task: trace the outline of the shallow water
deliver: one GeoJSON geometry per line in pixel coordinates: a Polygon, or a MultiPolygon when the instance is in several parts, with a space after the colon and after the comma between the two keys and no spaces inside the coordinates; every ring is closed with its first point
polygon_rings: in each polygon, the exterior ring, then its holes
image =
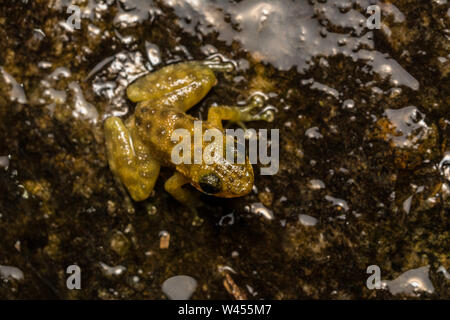
{"type": "Polygon", "coordinates": [[[0,298],[38,298],[163,299],[180,296],[195,299],[288,299],[319,298],[336,299],[449,298],[450,243],[449,238],[450,181],[449,44],[450,17],[447,0],[425,2],[349,0],[303,1],[110,0],[106,1],[14,1],[0,6],[0,106],[0,298]],[[190,114],[205,119],[210,104],[234,104],[245,100],[254,92],[263,92],[268,98],[267,104],[276,110],[274,123],[253,122],[248,127],[280,130],[280,168],[275,176],[256,175],[253,192],[242,198],[227,200],[201,196],[208,208],[199,210],[198,218],[164,192],[163,185],[172,170],[163,169],[152,196],[141,203],[133,202],[111,175],[105,155],[102,121],[112,115],[125,117],[134,111],[134,105],[126,99],[125,88],[140,76],[174,62],[204,58],[216,54],[235,63],[236,71],[219,76],[219,83],[190,114]],[[67,290],[67,266],[81,266],[82,290],[67,290]],[[382,13],[380,29],[368,30],[366,7],[377,3],[382,13]],[[368,266],[378,265],[382,281],[378,290],[366,287],[368,266]],[[73,3],[81,7],[80,29],[73,28],[66,9],[73,3]]]}

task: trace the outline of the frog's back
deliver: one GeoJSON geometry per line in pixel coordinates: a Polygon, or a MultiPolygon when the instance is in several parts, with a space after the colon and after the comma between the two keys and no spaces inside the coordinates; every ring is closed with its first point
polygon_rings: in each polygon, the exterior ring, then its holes
{"type": "MultiPolygon", "coordinates": [[[[172,140],[172,136],[175,130],[180,129],[185,129],[193,140],[194,134],[194,122],[199,120],[183,112],[178,109],[159,105],[151,101],[140,102],[135,114],[135,123],[138,134],[142,141],[147,144],[152,152],[152,156],[160,161],[164,166],[174,166],[171,160],[173,149],[181,140],[172,140]]],[[[209,128],[214,128],[209,123],[202,121],[202,133],[209,128]]],[[[193,156],[193,143],[189,142],[192,147],[191,154],[193,156]]]]}

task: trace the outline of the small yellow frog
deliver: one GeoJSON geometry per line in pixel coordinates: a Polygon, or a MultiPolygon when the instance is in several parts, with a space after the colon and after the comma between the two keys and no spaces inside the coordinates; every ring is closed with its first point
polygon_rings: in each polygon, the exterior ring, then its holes
{"type": "MultiPolygon", "coordinates": [[[[172,160],[172,150],[177,143],[171,138],[174,130],[182,128],[194,135],[194,121],[200,121],[185,112],[199,102],[217,82],[214,71],[230,71],[233,67],[232,63],[214,59],[210,60],[183,62],[167,66],[140,78],[127,88],[127,95],[130,100],[138,103],[135,112],[123,123],[119,117],[111,117],[105,120],[104,124],[107,152],[110,169],[126,187],[132,198],[136,201],[145,200],[154,188],[161,166],[171,166],[177,171],[165,182],[165,188],[175,199],[191,208],[197,207],[200,203],[190,191],[181,187],[189,183],[201,192],[211,195],[228,198],[244,196],[252,190],[254,178],[253,169],[247,158],[244,164],[236,164],[223,159],[210,164],[203,163],[175,164],[172,160]]],[[[223,131],[222,120],[228,120],[237,123],[258,120],[272,121],[273,117],[271,110],[257,114],[250,113],[253,109],[261,107],[263,103],[261,96],[255,96],[247,106],[213,106],[209,109],[207,121],[201,121],[202,130],[214,128],[223,131]]]]}

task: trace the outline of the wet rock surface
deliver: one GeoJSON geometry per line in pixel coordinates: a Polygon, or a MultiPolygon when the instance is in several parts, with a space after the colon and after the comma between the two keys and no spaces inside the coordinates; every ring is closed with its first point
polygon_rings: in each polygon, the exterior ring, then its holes
{"type": "Polygon", "coordinates": [[[0,4],[0,266],[0,298],[23,298],[166,299],[167,279],[184,274],[192,285],[183,297],[194,299],[228,299],[232,298],[281,299],[322,298],[335,299],[450,298],[448,271],[450,267],[450,186],[449,37],[448,1],[295,1],[241,1],[115,0],[101,1],[87,0],[13,1],[0,4]],[[172,172],[164,168],[150,198],[140,203],[133,202],[108,170],[101,121],[110,115],[124,116],[134,111],[134,105],[126,99],[125,89],[135,78],[169,63],[191,59],[203,59],[214,53],[234,61],[237,67],[233,74],[219,75],[219,83],[190,114],[205,119],[210,104],[235,104],[257,91],[268,95],[267,103],[277,109],[274,123],[248,123],[251,128],[280,129],[280,168],[275,176],[256,175],[254,191],[245,197],[229,200],[200,196],[208,206],[199,210],[197,219],[164,191],[163,184],[172,172]],[[365,28],[367,5],[379,3],[382,15],[380,31],[365,28]],[[67,290],[67,267],[75,264],[81,267],[82,290],[67,290]],[[380,267],[383,284],[379,290],[366,287],[368,265],[380,267]],[[80,6],[80,29],[68,23],[70,4],[80,6]],[[170,234],[170,244],[161,245],[161,231],[170,234]]]}

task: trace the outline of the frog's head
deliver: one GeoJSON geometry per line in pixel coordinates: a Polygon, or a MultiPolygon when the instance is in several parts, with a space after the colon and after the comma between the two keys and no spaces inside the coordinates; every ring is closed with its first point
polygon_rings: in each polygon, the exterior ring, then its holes
{"type": "Polygon", "coordinates": [[[191,184],[200,191],[204,193],[218,197],[231,198],[243,196],[247,194],[252,190],[254,178],[253,169],[251,165],[247,160],[245,164],[234,164],[224,160],[223,161],[207,165],[208,164],[194,165],[191,169],[191,184]]]}

